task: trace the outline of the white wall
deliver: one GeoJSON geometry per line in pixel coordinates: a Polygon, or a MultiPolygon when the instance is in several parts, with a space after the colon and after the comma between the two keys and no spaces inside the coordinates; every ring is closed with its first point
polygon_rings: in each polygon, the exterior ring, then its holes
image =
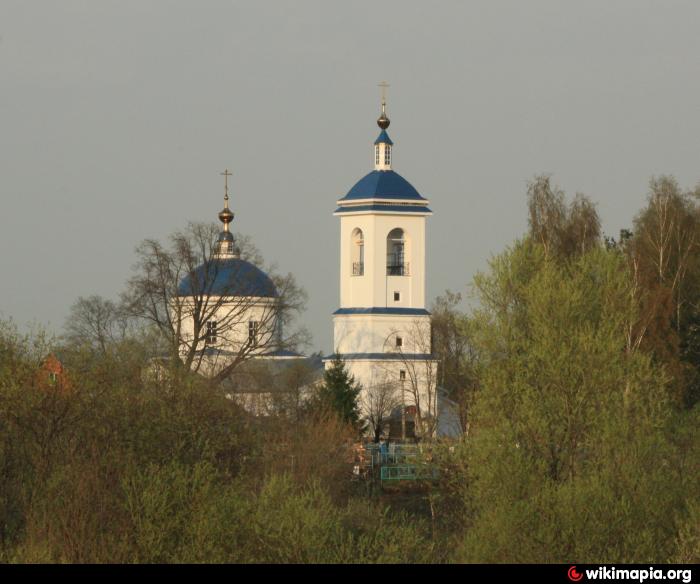
{"type": "MultiPolygon", "coordinates": [[[[424,201],[409,212],[391,212],[379,210],[352,212],[353,207],[384,202],[388,205],[396,205],[402,202],[373,199],[365,201],[341,202],[340,223],[340,308],[400,308],[425,309],[425,270],[426,216],[430,214],[424,201]],[[387,238],[390,232],[398,228],[404,231],[404,262],[408,268],[407,275],[387,275],[387,238]],[[364,246],[364,275],[353,275],[353,261],[358,258],[353,249],[356,239],[353,235],[356,229],[362,230],[364,246]],[[394,297],[395,292],[400,293],[398,302],[394,297]]],[[[365,390],[359,401],[365,404],[367,395],[376,386],[388,383],[396,384],[397,390],[404,386],[405,405],[419,405],[423,416],[436,415],[437,364],[432,358],[410,359],[410,355],[427,355],[431,354],[430,337],[430,316],[391,314],[335,314],[334,319],[334,351],[345,357],[346,367],[365,390]],[[401,336],[402,346],[397,348],[395,342],[397,336],[401,336]],[[401,381],[400,374],[403,369],[406,379],[401,381]]]]}
{"type": "Polygon", "coordinates": [[[365,213],[367,214],[341,214],[340,277],[340,307],[398,307],[425,308],[425,215],[365,213]],[[395,228],[403,228],[405,236],[405,260],[409,265],[409,276],[387,276],[387,236],[395,228]],[[364,236],[364,276],[354,276],[352,270],[353,253],[351,248],[354,244],[352,235],[355,228],[361,229],[364,236]],[[395,291],[400,292],[401,299],[398,303],[393,300],[395,291]]]}
{"type": "Polygon", "coordinates": [[[341,354],[396,352],[395,338],[398,334],[403,339],[403,346],[399,351],[405,354],[430,353],[430,316],[376,315],[354,314],[350,315],[334,315],[334,351],[341,354]]]}
{"type": "MultiPolygon", "coordinates": [[[[361,413],[362,417],[367,417],[367,395],[374,387],[392,383],[395,389],[395,397],[403,402],[405,406],[415,405],[420,407],[422,418],[437,417],[437,362],[433,360],[409,361],[368,360],[370,359],[357,360],[353,359],[345,361],[346,368],[362,386],[363,390],[359,399],[361,413]],[[405,373],[405,380],[401,381],[400,374],[403,369],[405,373]]],[[[332,362],[326,361],[326,368],[330,366],[332,362]]]]}
{"type": "MultiPolygon", "coordinates": [[[[251,356],[271,351],[270,343],[276,333],[277,320],[275,313],[275,299],[261,298],[241,298],[233,297],[229,301],[225,301],[213,311],[210,320],[217,320],[217,343],[212,345],[205,345],[202,339],[198,346],[198,350],[210,347],[237,354],[248,340],[250,321],[260,322],[258,333],[258,347],[249,349],[251,356]]],[[[185,356],[194,336],[194,318],[192,314],[194,303],[188,299],[182,301],[181,336],[181,358],[185,356]]],[[[212,375],[230,363],[233,358],[221,355],[203,358],[200,372],[206,375],[212,375]]],[[[209,301],[210,306],[215,306],[220,298],[212,296],[209,301]]],[[[200,334],[200,338],[205,334],[206,328],[200,334]]]]}
{"type": "MultiPolygon", "coordinates": [[[[437,415],[437,362],[431,358],[419,359],[410,358],[416,354],[430,354],[430,316],[366,315],[334,315],[334,336],[336,344],[335,351],[344,356],[347,369],[364,388],[360,398],[360,404],[367,403],[367,394],[376,386],[390,382],[396,385],[397,391],[404,387],[405,405],[420,405],[422,416],[437,415]],[[397,348],[395,344],[396,335],[402,337],[402,348],[397,348]],[[401,370],[405,371],[405,381],[401,381],[401,370]],[[362,358],[352,357],[358,354],[365,354],[362,358]],[[415,404],[416,393],[420,403],[415,404]]],[[[363,408],[362,414],[366,416],[368,412],[363,408]]],[[[332,362],[326,361],[326,368],[332,362]]]]}

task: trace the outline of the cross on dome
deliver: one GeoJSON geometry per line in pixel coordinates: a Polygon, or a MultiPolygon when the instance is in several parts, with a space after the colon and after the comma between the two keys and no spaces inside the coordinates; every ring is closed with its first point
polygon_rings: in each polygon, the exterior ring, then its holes
{"type": "Polygon", "coordinates": [[[233,212],[229,209],[228,177],[233,175],[226,168],[225,171],[219,174],[224,175],[225,183],[224,206],[223,210],[219,212],[218,217],[223,224],[223,230],[220,232],[217,243],[215,257],[218,258],[235,258],[239,257],[239,251],[235,244],[233,236],[230,230],[229,225],[233,220],[235,216],[233,212]]]}
{"type": "Polygon", "coordinates": [[[390,121],[386,114],[386,90],[390,85],[383,80],[378,86],[382,88],[381,106],[382,110],[380,116],[377,120],[377,124],[380,128],[381,132],[374,144],[375,166],[375,170],[382,171],[391,170],[391,152],[393,144],[386,130],[390,126],[390,121]]]}

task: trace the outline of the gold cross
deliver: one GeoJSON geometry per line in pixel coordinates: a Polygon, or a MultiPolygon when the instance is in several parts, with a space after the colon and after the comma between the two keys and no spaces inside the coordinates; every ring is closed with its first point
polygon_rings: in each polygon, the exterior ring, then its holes
{"type": "Polygon", "coordinates": [[[225,171],[219,174],[225,177],[225,198],[228,199],[228,184],[227,180],[229,176],[232,176],[232,173],[229,172],[226,168],[225,171]]]}
{"type": "Polygon", "coordinates": [[[381,87],[382,93],[382,106],[385,106],[386,102],[386,90],[390,85],[385,81],[383,81],[377,85],[381,87]]]}

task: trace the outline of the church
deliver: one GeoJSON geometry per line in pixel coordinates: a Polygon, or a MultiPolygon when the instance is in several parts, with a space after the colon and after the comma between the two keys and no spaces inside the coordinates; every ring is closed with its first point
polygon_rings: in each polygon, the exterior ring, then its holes
{"type": "MultiPolygon", "coordinates": [[[[380,132],[373,145],[374,169],[358,181],[337,204],[334,214],[340,221],[340,290],[339,307],[333,314],[334,354],[323,360],[327,369],[336,358],[341,358],[349,371],[362,386],[360,404],[363,416],[401,416],[404,439],[407,416],[417,435],[434,435],[438,430],[437,362],[432,355],[430,314],[426,308],[426,220],[432,213],[427,199],[393,169],[393,143],[387,131],[390,124],[386,111],[386,99],[382,97],[381,114],[377,121],[380,132]],[[380,402],[392,412],[374,412],[380,402]]],[[[274,342],[282,334],[275,307],[280,297],[271,279],[256,266],[240,257],[230,226],[234,216],[228,205],[227,170],[223,209],[218,215],[223,225],[212,258],[182,280],[178,290],[178,298],[186,316],[195,314],[195,305],[214,299],[214,308],[199,322],[191,315],[183,319],[182,352],[183,358],[198,340],[203,340],[201,373],[212,376],[223,371],[238,359],[252,361],[299,360],[304,356],[279,349],[274,342]]]]}

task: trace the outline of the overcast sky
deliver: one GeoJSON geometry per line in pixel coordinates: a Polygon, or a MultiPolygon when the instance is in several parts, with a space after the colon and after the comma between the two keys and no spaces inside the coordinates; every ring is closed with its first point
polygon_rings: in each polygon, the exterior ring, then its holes
{"type": "Polygon", "coordinates": [[[335,201],[371,168],[381,79],[389,82],[388,104],[395,169],[431,200],[434,215],[428,221],[428,299],[447,289],[465,291],[475,273],[526,229],[525,192],[528,179],[545,171],[570,195],[582,191],[597,203],[606,233],[617,234],[644,204],[650,175],[672,173],[685,188],[700,180],[700,1],[671,1],[362,1],[55,1],[1,0],[0,11],[0,314],[23,324],[34,320],[59,332],[72,302],[80,295],[98,294],[115,299],[130,273],[136,244],[146,237],[163,238],[189,221],[215,220],[222,203],[221,170],[230,167],[234,231],[251,235],[268,260],[295,274],[310,296],[305,318],[317,349],[332,350],[331,315],[338,303],[339,220],[332,216],[335,201]]]}

